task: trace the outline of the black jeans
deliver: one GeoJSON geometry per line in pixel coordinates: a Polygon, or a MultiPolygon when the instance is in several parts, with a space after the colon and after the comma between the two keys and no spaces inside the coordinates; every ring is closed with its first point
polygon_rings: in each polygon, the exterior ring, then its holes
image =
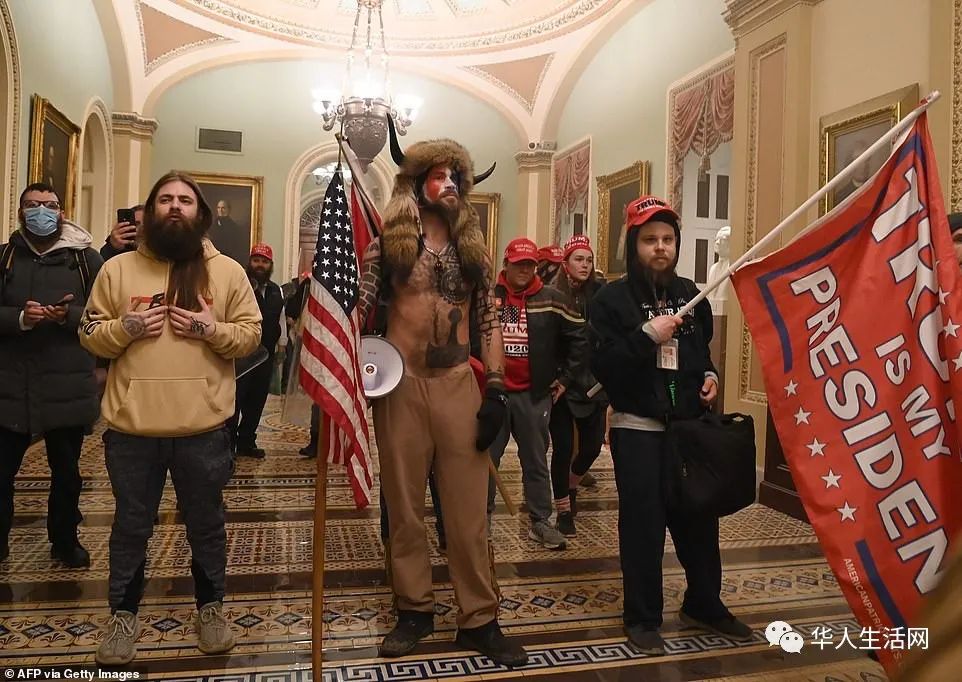
{"type": "Polygon", "coordinates": [[[191,551],[197,606],[223,600],[225,592],[226,558],[226,533],[222,491],[233,473],[234,463],[229,434],[225,427],[209,432],[182,437],[158,438],[135,436],[110,430],[105,432],[106,464],[116,504],[109,546],[109,601],[112,612],[120,609],[136,613],[143,590],[146,550],[169,470],[177,496],[177,506],[184,519],[191,551]]]}
{"type": "MultiPolygon", "coordinates": [[[[47,526],[48,538],[53,545],[69,547],[77,543],[77,527],[82,517],[79,510],[79,500],[83,481],[79,469],[79,461],[84,433],[84,426],[78,426],[51,430],[44,434],[47,460],[51,471],[51,485],[48,500],[47,526]]],[[[31,435],[0,428],[0,545],[7,544],[14,514],[13,496],[15,479],[31,441],[31,435]]]]}
{"type": "Polygon", "coordinates": [[[266,361],[236,381],[235,413],[227,423],[235,449],[253,449],[256,445],[256,433],[267,399],[274,367],[275,354],[270,354],[266,361]]]}
{"type": "Polygon", "coordinates": [[[662,625],[663,597],[662,568],[666,527],[670,530],[678,558],[685,571],[688,584],[681,609],[698,620],[713,621],[731,615],[720,600],[721,578],[721,564],[718,531],[718,519],[667,511],[663,496],[665,451],[665,433],[612,428],[610,434],[612,454],[619,499],[619,541],[624,590],[624,625],[657,628],[662,625]]]}
{"type": "Polygon", "coordinates": [[[569,473],[583,476],[599,456],[604,440],[606,403],[595,403],[593,411],[587,417],[574,417],[568,405],[567,400],[563,397],[552,406],[549,424],[552,445],[551,478],[554,499],[563,499],[569,495],[569,473]],[[572,462],[574,443],[574,427],[576,423],[578,428],[578,453],[572,462]]]}

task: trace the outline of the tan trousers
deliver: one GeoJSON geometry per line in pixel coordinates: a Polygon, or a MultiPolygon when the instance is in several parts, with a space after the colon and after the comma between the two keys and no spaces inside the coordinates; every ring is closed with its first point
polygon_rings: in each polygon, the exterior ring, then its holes
{"type": "Polygon", "coordinates": [[[499,602],[495,590],[489,565],[486,529],[486,504],[488,473],[488,455],[475,449],[476,415],[481,403],[481,396],[473,373],[467,364],[442,378],[427,379],[405,376],[397,389],[388,396],[374,402],[374,420],[381,470],[381,482],[388,509],[394,591],[399,609],[433,613],[434,600],[430,559],[424,523],[425,490],[432,463],[440,496],[448,547],[448,564],[460,612],[456,622],[461,629],[478,627],[496,619],[499,602]]]}

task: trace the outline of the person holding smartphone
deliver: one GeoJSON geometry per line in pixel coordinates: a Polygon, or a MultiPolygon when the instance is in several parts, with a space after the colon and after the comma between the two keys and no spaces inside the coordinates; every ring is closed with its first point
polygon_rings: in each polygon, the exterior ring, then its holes
{"type": "Polygon", "coordinates": [[[131,208],[122,208],[117,210],[117,221],[100,250],[100,254],[104,261],[122,253],[137,250],[137,233],[142,223],[144,205],[139,204],[131,208]]]}
{"type": "Polygon", "coordinates": [[[13,520],[14,481],[34,434],[43,435],[51,476],[47,523],[52,557],[71,569],[90,566],[90,557],[78,538],[79,502],[82,484],[79,462],[85,429],[99,418],[99,404],[94,376],[94,358],[79,344],[78,327],[90,288],[102,264],[88,232],[64,219],[59,196],[51,186],[37,182],[28,186],[20,196],[18,217],[19,229],[11,235],[9,243],[0,247],[0,562],[9,555],[9,536],[13,520]]]}

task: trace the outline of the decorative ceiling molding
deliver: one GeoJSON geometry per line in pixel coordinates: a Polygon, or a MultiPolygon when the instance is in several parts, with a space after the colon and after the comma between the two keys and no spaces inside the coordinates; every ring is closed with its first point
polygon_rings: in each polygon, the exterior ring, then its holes
{"type": "Polygon", "coordinates": [[[113,112],[111,117],[112,131],[115,136],[125,136],[143,140],[151,140],[158,126],[158,120],[143,117],[134,112],[113,112]]]}
{"type": "Polygon", "coordinates": [[[775,18],[799,5],[814,6],[823,0],[726,0],[727,8],[722,16],[731,29],[736,41],[742,36],[751,32],[775,18]]]}
{"type": "MultiPolygon", "coordinates": [[[[538,43],[567,34],[598,19],[617,5],[620,0],[564,0],[562,7],[500,27],[471,34],[463,32],[470,28],[472,22],[451,20],[428,29],[420,21],[412,35],[399,37],[390,30],[399,26],[389,26],[387,44],[389,51],[396,55],[443,54],[466,54],[508,49],[538,43]],[[443,28],[450,28],[455,31],[444,35],[443,28]]],[[[269,36],[284,41],[317,45],[336,50],[349,46],[353,17],[339,17],[335,20],[313,26],[287,18],[263,15],[242,7],[237,0],[168,0],[180,6],[250,32],[269,36]]],[[[282,12],[274,5],[271,9],[277,13],[282,12]]]]}
{"type": "Polygon", "coordinates": [[[550,170],[551,166],[551,162],[556,152],[547,150],[539,150],[537,151],[524,151],[516,153],[514,157],[518,165],[518,170],[524,172],[550,170]]]}
{"type": "Polygon", "coordinates": [[[199,28],[172,17],[142,2],[138,2],[136,7],[139,24],[145,73],[146,76],[163,64],[177,57],[211,44],[232,41],[225,37],[199,28]]]}
{"type": "Polygon", "coordinates": [[[546,73],[554,57],[554,54],[546,54],[524,59],[465,67],[463,69],[495,85],[506,92],[526,108],[529,114],[532,113],[546,73]]]}

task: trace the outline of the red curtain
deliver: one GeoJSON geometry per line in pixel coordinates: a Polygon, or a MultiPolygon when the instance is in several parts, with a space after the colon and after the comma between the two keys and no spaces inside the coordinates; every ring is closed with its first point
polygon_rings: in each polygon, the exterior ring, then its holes
{"type": "Polygon", "coordinates": [[[563,214],[572,211],[579,201],[588,196],[590,177],[589,171],[590,163],[590,143],[586,142],[583,146],[573,149],[563,157],[555,160],[554,171],[555,235],[558,234],[563,214]]]}
{"type": "Polygon", "coordinates": [[[734,68],[732,67],[698,82],[676,95],[671,115],[672,175],[673,180],[669,199],[675,211],[681,212],[684,164],[685,157],[691,151],[702,157],[711,155],[722,144],[733,139],[734,83],[734,68]]]}

